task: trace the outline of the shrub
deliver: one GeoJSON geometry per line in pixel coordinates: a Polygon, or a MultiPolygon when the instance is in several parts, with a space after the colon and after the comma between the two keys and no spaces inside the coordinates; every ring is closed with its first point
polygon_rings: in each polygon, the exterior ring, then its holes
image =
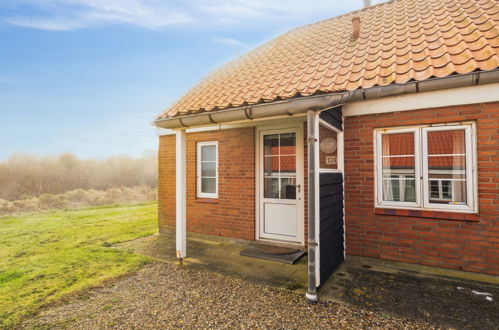
{"type": "Polygon", "coordinates": [[[1,199],[0,200],[0,214],[5,214],[10,213],[11,206],[11,202],[1,199]]]}
{"type": "Polygon", "coordinates": [[[137,158],[125,156],[116,156],[105,159],[81,159],[70,153],[42,157],[26,154],[12,154],[7,161],[0,162],[0,198],[11,201],[40,196],[44,194],[62,194],[70,191],[82,189],[86,190],[93,189],[100,191],[115,187],[128,187],[143,186],[155,187],[157,180],[157,157],[155,153],[150,153],[137,158]]]}
{"type": "Polygon", "coordinates": [[[6,200],[0,199],[0,215],[19,213],[32,212],[40,210],[59,209],[75,209],[93,206],[119,204],[129,204],[155,201],[157,197],[156,189],[149,186],[137,186],[135,187],[125,187],[111,188],[104,190],[96,190],[90,189],[88,190],[78,189],[67,192],[63,194],[44,194],[37,198],[28,198],[11,202],[6,200]]]}

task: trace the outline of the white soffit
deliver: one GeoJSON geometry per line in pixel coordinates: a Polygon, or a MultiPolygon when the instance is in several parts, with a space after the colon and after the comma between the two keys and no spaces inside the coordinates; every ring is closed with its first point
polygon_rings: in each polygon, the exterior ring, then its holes
{"type": "Polygon", "coordinates": [[[353,102],[345,104],[342,109],[344,116],[355,116],[380,113],[395,112],[449,106],[493,102],[499,100],[499,83],[493,83],[491,84],[480,85],[441,90],[421,93],[417,93],[362,101],[353,102]]]}
{"type": "MultiPolygon", "coordinates": [[[[274,117],[261,119],[248,120],[241,122],[227,123],[219,124],[208,126],[202,126],[198,127],[186,128],[186,133],[190,133],[229,129],[240,128],[252,126],[273,126],[277,127],[289,125],[306,121],[305,114],[297,114],[297,115],[282,117],[278,119],[274,117]]],[[[168,129],[164,128],[156,127],[156,132],[158,136],[174,135],[176,131],[175,129],[168,129]]]]}

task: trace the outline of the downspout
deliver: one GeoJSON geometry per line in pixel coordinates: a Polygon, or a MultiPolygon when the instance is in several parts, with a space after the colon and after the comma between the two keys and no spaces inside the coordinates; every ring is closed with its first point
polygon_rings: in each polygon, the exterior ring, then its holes
{"type": "Polygon", "coordinates": [[[315,188],[316,183],[315,158],[317,138],[316,137],[316,117],[314,111],[307,111],[307,139],[308,161],[308,289],[306,294],[306,298],[309,303],[316,303],[318,300],[316,282],[316,247],[317,245],[315,232],[316,230],[315,226],[316,214],[315,201],[316,197],[315,188]]]}

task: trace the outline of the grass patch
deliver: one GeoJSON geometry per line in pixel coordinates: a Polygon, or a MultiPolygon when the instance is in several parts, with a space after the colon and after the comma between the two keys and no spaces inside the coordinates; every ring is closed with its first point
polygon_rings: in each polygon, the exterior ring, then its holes
{"type": "Polygon", "coordinates": [[[149,261],[146,257],[113,248],[113,244],[157,233],[157,203],[146,204],[95,208],[69,211],[55,211],[21,216],[0,218],[0,328],[9,327],[20,321],[23,316],[36,311],[43,305],[56,299],[62,295],[94,285],[104,280],[136,269],[149,261]]]}

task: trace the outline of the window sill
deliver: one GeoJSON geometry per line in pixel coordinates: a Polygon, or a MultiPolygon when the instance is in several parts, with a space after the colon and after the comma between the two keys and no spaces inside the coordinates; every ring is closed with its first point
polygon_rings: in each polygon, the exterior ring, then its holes
{"type": "Polygon", "coordinates": [[[451,220],[466,221],[477,222],[481,220],[478,214],[470,213],[449,212],[443,211],[417,210],[399,209],[375,208],[374,213],[379,215],[396,216],[418,217],[440,219],[451,220]]]}
{"type": "Polygon", "coordinates": [[[218,204],[219,202],[219,200],[214,198],[196,198],[195,201],[197,203],[203,203],[214,204],[218,204]]]}

